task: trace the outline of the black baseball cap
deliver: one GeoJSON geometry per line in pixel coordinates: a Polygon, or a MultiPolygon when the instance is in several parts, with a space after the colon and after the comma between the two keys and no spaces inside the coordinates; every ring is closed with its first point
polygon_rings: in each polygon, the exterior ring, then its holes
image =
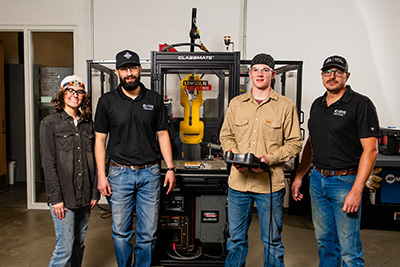
{"type": "Polygon", "coordinates": [[[116,69],[117,69],[126,64],[137,65],[135,66],[140,66],[140,60],[138,54],[132,51],[128,50],[123,50],[116,55],[116,69]]]}
{"type": "Polygon", "coordinates": [[[275,63],[273,58],[270,54],[260,53],[253,57],[250,68],[251,67],[254,65],[259,64],[263,64],[267,65],[272,69],[276,68],[275,67],[275,63]]]}
{"type": "Polygon", "coordinates": [[[333,55],[325,59],[322,67],[321,70],[325,70],[329,68],[336,67],[344,71],[344,72],[348,72],[348,66],[347,62],[345,58],[337,55],[333,55]]]}

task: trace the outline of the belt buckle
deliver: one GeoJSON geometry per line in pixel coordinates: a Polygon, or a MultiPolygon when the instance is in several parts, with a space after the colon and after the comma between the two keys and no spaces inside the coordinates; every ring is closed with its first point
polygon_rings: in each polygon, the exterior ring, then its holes
{"type": "Polygon", "coordinates": [[[150,167],[156,164],[154,161],[153,163],[151,163],[144,165],[131,165],[126,167],[128,167],[133,171],[146,168],[150,167]]]}
{"type": "Polygon", "coordinates": [[[129,166],[132,171],[135,171],[137,169],[134,165],[130,165],[132,166],[129,166]]]}
{"type": "Polygon", "coordinates": [[[321,169],[321,174],[325,177],[327,177],[332,176],[332,172],[328,170],[324,169],[321,169]]]}
{"type": "Polygon", "coordinates": [[[147,165],[133,165],[129,166],[129,168],[133,171],[145,168],[147,165]]]}

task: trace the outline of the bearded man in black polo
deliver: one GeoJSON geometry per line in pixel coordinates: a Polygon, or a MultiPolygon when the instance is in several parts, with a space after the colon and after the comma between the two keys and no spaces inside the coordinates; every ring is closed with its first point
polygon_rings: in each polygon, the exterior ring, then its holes
{"type": "Polygon", "coordinates": [[[157,226],[159,213],[160,191],[160,171],[159,162],[162,155],[168,168],[165,178],[164,187],[169,184],[167,194],[174,188],[175,182],[174,168],[166,114],[162,98],[158,93],[149,90],[140,82],[140,78],[142,70],[139,57],[135,52],[125,50],[116,54],[116,73],[120,79],[120,83],[117,88],[103,95],[99,100],[96,111],[95,122],[95,154],[98,172],[98,188],[101,194],[106,197],[112,209],[112,233],[117,261],[119,267],[132,266],[132,256],[133,246],[130,241],[135,233],[132,227],[134,206],[136,206],[136,243],[134,253],[134,267],[150,266],[155,247],[157,226]],[[106,156],[110,158],[107,178],[105,168],[106,156]],[[109,138],[106,151],[106,141],[108,136],[109,138]]]}

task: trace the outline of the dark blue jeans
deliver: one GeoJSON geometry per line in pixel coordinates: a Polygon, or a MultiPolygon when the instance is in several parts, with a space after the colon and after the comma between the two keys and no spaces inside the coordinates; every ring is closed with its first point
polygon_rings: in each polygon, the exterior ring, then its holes
{"type": "Polygon", "coordinates": [[[136,207],[136,242],[134,252],[134,267],[143,267],[150,266],[155,247],[156,239],[156,233],[159,215],[160,189],[160,179],[159,164],[133,171],[129,168],[123,167],[110,167],[108,178],[112,191],[112,195],[107,199],[112,209],[112,233],[117,261],[119,267],[131,267],[133,246],[130,241],[135,233],[132,226],[133,222],[133,213],[135,205],[136,207]]]}
{"type": "MultiPolygon", "coordinates": [[[[252,213],[254,202],[256,205],[260,224],[261,238],[264,248],[264,267],[267,263],[268,251],[268,242],[270,219],[270,211],[271,207],[270,194],[262,194],[247,192],[241,192],[228,188],[228,207],[229,235],[227,245],[228,255],[225,262],[225,267],[244,267],[248,250],[248,232],[252,219],[252,213]]],[[[285,190],[283,189],[272,194],[272,220],[270,241],[269,262],[269,266],[284,266],[284,247],[281,241],[283,205],[285,190]]]]}
{"type": "Polygon", "coordinates": [[[347,195],[350,191],[355,181],[356,175],[339,176],[325,177],[314,168],[311,173],[310,178],[310,192],[312,208],[312,216],[318,247],[320,262],[319,267],[325,266],[330,267],[341,266],[342,263],[344,267],[351,266],[364,266],[364,262],[360,234],[361,207],[357,213],[347,213],[342,210],[347,195]]]}

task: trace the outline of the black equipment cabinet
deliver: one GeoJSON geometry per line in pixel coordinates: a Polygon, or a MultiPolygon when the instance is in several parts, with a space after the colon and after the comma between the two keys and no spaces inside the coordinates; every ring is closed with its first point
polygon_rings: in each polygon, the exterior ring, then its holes
{"type": "MultiPolygon", "coordinates": [[[[216,159],[206,163],[214,166],[208,170],[190,169],[185,169],[181,168],[184,161],[174,161],[177,168],[176,177],[176,187],[170,194],[166,195],[164,190],[162,191],[160,208],[159,231],[155,254],[153,260],[153,266],[224,266],[226,254],[225,248],[226,244],[227,228],[227,188],[228,172],[225,163],[220,159],[216,159]]],[[[165,166],[162,166],[162,177],[165,177],[165,166]]]]}

